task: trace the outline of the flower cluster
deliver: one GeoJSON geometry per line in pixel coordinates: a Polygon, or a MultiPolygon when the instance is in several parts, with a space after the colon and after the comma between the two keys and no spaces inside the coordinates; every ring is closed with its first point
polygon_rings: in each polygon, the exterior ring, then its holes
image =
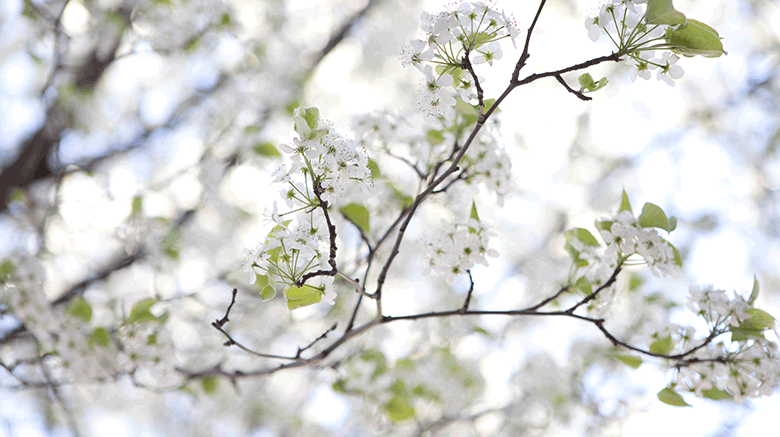
{"type": "Polygon", "coordinates": [[[665,239],[661,237],[656,229],[652,227],[642,227],[630,211],[622,211],[614,217],[601,220],[602,228],[599,233],[607,245],[605,255],[617,254],[626,258],[636,254],[643,258],[644,262],[656,277],[676,275],[680,269],[674,248],[665,239]],[[605,223],[612,223],[608,228],[605,223]]]}
{"type": "Polygon", "coordinates": [[[0,301],[8,306],[12,315],[18,319],[36,339],[45,353],[52,353],[57,356],[52,361],[52,369],[59,369],[58,377],[72,379],[105,379],[111,376],[116,366],[113,360],[100,348],[94,347],[90,344],[86,335],[80,331],[80,321],[75,317],[54,310],[48,301],[44,292],[42,282],[45,277],[45,273],[41,265],[32,257],[16,252],[11,255],[10,259],[2,262],[3,277],[0,278],[0,301]]]}
{"type": "Polygon", "coordinates": [[[420,92],[419,102],[421,110],[430,115],[444,115],[444,108],[452,106],[455,102],[447,89],[451,87],[466,100],[475,96],[471,75],[461,69],[464,56],[468,55],[472,64],[492,63],[502,58],[503,52],[498,41],[509,37],[514,45],[519,32],[514,20],[490,2],[461,2],[456,8],[435,14],[424,12],[422,16],[422,24],[423,38],[414,40],[402,50],[402,65],[413,65],[425,75],[425,83],[420,92]]]}
{"type": "Polygon", "coordinates": [[[434,236],[429,238],[424,242],[423,247],[425,261],[422,273],[426,275],[432,272],[444,276],[447,283],[452,286],[458,278],[463,275],[476,264],[488,265],[486,256],[495,257],[499,255],[496,250],[490,248],[490,238],[492,234],[487,228],[485,223],[474,218],[469,218],[465,224],[455,224],[442,220],[443,228],[434,236]]]}
{"type": "Polygon", "coordinates": [[[713,333],[731,333],[731,344],[720,342],[697,351],[695,357],[678,366],[674,384],[683,386],[700,397],[716,398],[726,390],[735,401],[742,403],[747,397],[771,396],[780,368],[780,356],[777,343],[767,340],[762,331],[773,328],[775,323],[774,318],[760,310],[753,308],[750,302],[738,295],[731,299],[724,290],[717,290],[711,286],[691,287],[688,307],[706,319],[713,333]]]}
{"type": "Polygon", "coordinates": [[[627,55],[627,65],[634,67],[631,72],[632,83],[638,76],[648,81],[651,76],[651,71],[656,69],[656,78],[663,81],[669,85],[674,86],[674,80],[679,79],[684,75],[683,69],[675,63],[680,57],[665,50],[660,57],[653,57],[656,49],[670,49],[669,45],[665,41],[666,32],[670,24],[648,23],[644,7],[648,0],[607,0],[601,7],[597,16],[586,19],[585,24],[588,29],[588,35],[592,41],[597,41],[602,33],[606,33],[619,49],[627,55]]]}
{"type": "Polygon", "coordinates": [[[633,67],[631,75],[632,82],[638,77],[648,80],[652,71],[657,69],[656,78],[674,87],[674,80],[681,78],[685,71],[675,63],[680,59],[678,55],[716,57],[725,53],[717,31],[704,23],[688,18],[674,8],[671,1],[655,0],[606,0],[596,15],[585,20],[589,37],[594,41],[598,40],[601,34],[605,33],[616,46],[621,56],[626,55],[625,62],[633,67]],[[656,50],[662,50],[661,57],[653,57],[656,50]]]}
{"type": "Polygon", "coordinates": [[[330,270],[330,247],[334,244],[335,234],[331,235],[327,209],[337,204],[351,190],[359,187],[367,197],[372,178],[366,150],[329,128],[320,128],[319,111],[315,108],[300,108],[294,111],[294,127],[299,136],[293,139],[291,144],[284,144],[279,147],[291,156],[290,169],[283,165],[274,173],[274,181],[285,185],[280,194],[291,211],[279,212],[277,201],[265,216],[276,225],[263,242],[251,249],[244,249],[245,257],[242,265],[244,272],[250,273],[250,284],[262,277],[261,292],[266,300],[275,296],[275,283],[280,282],[286,285],[285,294],[289,306],[293,308],[318,302],[324,297],[330,303],[334,303],[335,293],[331,289],[333,276],[320,276],[320,286],[297,286],[305,274],[321,270],[330,270]]]}
{"type": "Polygon", "coordinates": [[[504,148],[496,146],[501,143],[497,123],[491,123],[483,128],[473,142],[464,157],[462,166],[468,165],[466,175],[466,182],[470,184],[477,184],[484,183],[487,188],[496,193],[498,206],[502,206],[507,195],[511,193],[514,187],[512,176],[511,162],[504,148]]]}

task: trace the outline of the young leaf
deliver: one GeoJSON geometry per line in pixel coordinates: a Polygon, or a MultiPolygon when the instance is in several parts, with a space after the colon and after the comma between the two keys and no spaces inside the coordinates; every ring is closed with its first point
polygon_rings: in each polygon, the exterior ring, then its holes
{"type": "Polygon", "coordinates": [[[360,354],[360,359],[367,362],[375,362],[375,369],[371,377],[371,382],[377,377],[384,373],[388,370],[387,359],[381,351],[374,349],[369,349],[360,354]]]}
{"type": "Polygon", "coordinates": [[[686,23],[676,29],[668,28],[666,35],[666,42],[672,46],[672,51],[689,57],[699,55],[706,57],[718,57],[726,53],[721,42],[717,31],[709,26],[696,20],[690,19],[686,23]]]}
{"type": "Polygon", "coordinates": [[[628,211],[633,214],[633,213],[629,200],[628,196],[625,190],[622,190],[621,203],[618,212],[627,211],[628,211]]]}
{"type": "Polygon", "coordinates": [[[356,203],[352,203],[339,209],[339,210],[345,217],[362,231],[367,236],[371,235],[370,234],[369,212],[365,206],[356,203]]]}
{"type": "Polygon", "coordinates": [[[653,353],[663,355],[667,355],[672,350],[673,346],[673,342],[671,336],[667,335],[667,336],[652,343],[649,348],[649,351],[653,353]]]}
{"type": "Polygon", "coordinates": [[[130,314],[124,324],[129,324],[149,322],[151,321],[160,322],[158,318],[151,313],[150,308],[157,303],[157,300],[151,298],[142,300],[136,303],[131,310],[130,314]]]}
{"type": "Polygon", "coordinates": [[[607,78],[603,78],[598,81],[594,81],[589,73],[584,73],[583,75],[579,76],[578,81],[580,85],[582,92],[594,92],[602,88],[608,84],[607,78]]]}
{"type": "Polygon", "coordinates": [[[470,214],[470,218],[476,220],[476,221],[480,221],[480,219],[478,215],[477,209],[474,201],[472,201],[472,205],[470,214]]]}
{"type": "Polygon", "coordinates": [[[670,232],[670,233],[676,229],[678,222],[677,218],[673,216],[669,217],[669,227],[668,232],[670,232]]]}
{"type": "Polygon", "coordinates": [[[406,397],[394,397],[383,406],[390,419],[394,422],[401,422],[415,418],[415,411],[408,401],[406,397]]]}
{"type": "Polygon", "coordinates": [[[305,285],[302,287],[291,286],[284,292],[287,299],[287,305],[289,310],[292,310],[320,302],[322,297],[322,291],[309,285],[305,285]]]}
{"type": "Polygon", "coordinates": [[[748,300],[748,303],[752,306],[757,299],[759,295],[759,282],[757,279],[756,275],[754,273],[754,282],[752,291],[748,300]]]}
{"type": "Polygon", "coordinates": [[[641,358],[636,356],[619,354],[611,354],[612,357],[622,362],[631,368],[636,369],[641,366],[642,362],[643,362],[641,358]]]}
{"type": "Polygon", "coordinates": [[[201,380],[201,385],[204,392],[205,393],[210,395],[216,393],[219,383],[219,382],[216,376],[204,376],[201,380]]]}
{"type": "Polygon", "coordinates": [[[281,157],[281,153],[277,150],[275,146],[269,142],[261,142],[263,143],[258,143],[253,146],[253,151],[257,154],[261,156],[274,158],[281,157]]]}
{"type": "Polygon", "coordinates": [[[645,15],[645,19],[648,24],[668,25],[673,26],[686,23],[686,19],[685,15],[678,11],[673,7],[672,0],[648,0],[648,5],[645,15]]]}
{"type": "Polygon", "coordinates": [[[82,320],[85,322],[89,322],[92,317],[92,310],[91,306],[87,301],[80,297],[76,297],[67,308],[66,313],[82,320]]]}
{"type": "Polygon", "coordinates": [[[672,406],[676,406],[680,407],[689,406],[679,394],[670,388],[667,387],[659,392],[657,395],[659,400],[663,401],[662,402],[672,406]]]}
{"type": "Polygon", "coordinates": [[[256,274],[256,285],[261,295],[264,302],[270,300],[274,298],[276,294],[275,284],[273,280],[267,275],[262,275],[256,274]]]}
{"type": "Polygon", "coordinates": [[[110,335],[107,329],[103,327],[98,327],[93,330],[89,338],[88,342],[90,346],[94,345],[98,345],[104,347],[108,346],[110,342],[110,335]]]}
{"type": "Polygon", "coordinates": [[[702,396],[709,399],[718,401],[719,400],[730,400],[734,398],[726,391],[718,389],[714,387],[710,389],[702,390],[702,396]]]}
{"type": "Polygon", "coordinates": [[[427,132],[427,136],[428,140],[431,145],[437,145],[443,143],[444,141],[443,131],[431,129],[427,132]]]}
{"type": "Polygon", "coordinates": [[[663,229],[669,232],[669,221],[666,215],[662,209],[656,205],[651,203],[646,203],[643,207],[642,212],[638,218],[638,222],[641,227],[655,227],[663,229]]]}

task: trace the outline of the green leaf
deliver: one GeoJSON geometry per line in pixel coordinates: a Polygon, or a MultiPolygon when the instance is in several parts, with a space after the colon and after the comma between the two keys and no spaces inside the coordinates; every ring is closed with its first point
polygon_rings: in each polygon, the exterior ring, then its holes
{"type": "Polygon", "coordinates": [[[668,335],[661,339],[657,340],[650,345],[649,350],[651,353],[663,355],[668,355],[673,347],[673,342],[671,337],[672,336],[668,335]]]}
{"type": "Polygon", "coordinates": [[[153,305],[157,303],[156,299],[151,298],[138,301],[131,310],[130,314],[124,324],[129,324],[151,322],[160,322],[159,318],[152,314],[150,310],[153,305]]]}
{"type": "Polygon", "coordinates": [[[386,372],[388,368],[386,358],[382,352],[374,349],[369,349],[360,354],[360,359],[364,361],[369,362],[373,361],[375,364],[375,369],[371,377],[372,381],[377,377],[386,372]]]}
{"type": "Polygon", "coordinates": [[[406,398],[394,397],[384,405],[384,409],[393,422],[401,422],[415,418],[415,411],[406,398]]]}
{"type": "Polygon", "coordinates": [[[470,214],[470,218],[476,220],[476,221],[480,221],[480,220],[476,206],[474,201],[472,201],[472,205],[470,214]]]}
{"type": "Polygon", "coordinates": [[[307,124],[312,130],[318,128],[319,114],[319,109],[315,107],[309,108],[303,108],[303,117],[306,121],[307,124]]]}
{"type": "Polygon", "coordinates": [[[333,382],[332,388],[335,392],[339,393],[344,394],[347,392],[346,387],[347,380],[343,378],[339,378],[334,384],[333,382]]]}
{"type": "Polygon", "coordinates": [[[427,132],[427,136],[428,140],[431,145],[437,145],[443,143],[444,141],[443,131],[431,129],[427,132]]]}
{"type": "Polygon", "coordinates": [[[223,26],[230,26],[231,22],[231,18],[229,14],[227,13],[223,13],[220,19],[220,27],[223,26]]]}
{"type": "Polygon", "coordinates": [[[655,227],[663,229],[669,232],[669,221],[666,215],[662,209],[656,205],[651,203],[645,203],[642,212],[638,218],[638,222],[641,227],[655,227]]]}
{"type": "Polygon", "coordinates": [[[13,274],[16,270],[16,266],[11,261],[6,259],[0,263],[0,280],[13,274]]]}
{"type": "Polygon", "coordinates": [[[66,310],[67,314],[82,320],[82,321],[87,322],[91,320],[93,311],[91,306],[86,300],[81,297],[76,297],[71,303],[66,310]]]}
{"type": "Polygon", "coordinates": [[[739,326],[731,328],[732,336],[732,341],[743,341],[752,338],[764,338],[763,331],[768,329],[774,327],[775,323],[774,317],[762,310],[754,308],[750,308],[745,311],[751,317],[741,320],[739,326]]]}
{"type": "Polygon", "coordinates": [[[687,23],[675,29],[669,28],[666,33],[666,42],[672,46],[671,50],[676,53],[689,57],[699,55],[706,57],[718,57],[726,53],[723,46],[717,31],[709,26],[696,20],[688,19],[687,23]]]}
{"type": "Polygon", "coordinates": [[[702,396],[709,399],[718,401],[721,400],[730,400],[734,398],[726,391],[718,389],[714,387],[706,390],[702,390],[702,396]]]}
{"type": "Polygon", "coordinates": [[[589,73],[584,73],[578,77],[578,82],[582,90],[583,89],[587,89],[595,85],[595,83],[592,77],[589,73]]]}
{"type": "Polygon", "coordinates": [[[611,354],[612,357],[622,362],[633,369],[637,369],[643,362],[641,358],[636,356],[619,354],[611,354]]]}
{"type": "Polygon", "coordinates": [[[268,157],[272,157],[274,158],[281,157],[281,154],[274,145],[269,142],[261,142],[263,143],[258,143],[253,146],[252,150],[257,154],[261,156],[268,157]]]}
{"type": "Polygon", "coordinates": [[[216,393],[218,388],[219,382],[216,376],[204,376],[201,380],[201,386],[204,392],[205,393],[210,395],[216,393]]]}
{"type": "Polygon", "coordinates": [[[142,213],[143,207],[143,200],[141,196],[135,196],[132,201],[132,208],[131,210],[133,215],[137,215],[142,213]]]}
{"type": "Polygon", "coordinates": [[[672,26],[686,23],[686,19],[685,15],[678,11],[673,7],[672,0],[648,0],[648,4],[645,16],[645,21],[649,24],[664,24],[672,26]]]}
{"type": "Polygon", "coordinates": [[[405,385],[402,380],[396,379],[389,389],[397,397],[408,397],[408,391],[405,385]]]}
{"type": "Polygon", "coordinates": [[[256,274],[256,285],[261,295],[264,302],[273,299],[276,295],[275,283],[269,276],[256,274]]]}
{"type": "Polygon", "coordinates": [[[367,166],[371,171],[372,178],[377,179],[381,177],[381,173],[377,163],[373,160],[369,159],[367,166]]]}
{"type": "Polygon", "coordinates": [[[455,106],[456,112],[462,116],[466,116],[471,115],[475,116],[478,114],[478,110],[473,106],[459,98],[456,98],[456,104],[455,106]]]}
{"type": "Polygon", "coordinates": [[[592,283],[584,276],[578,279],[574,285],[577,288],[585,295],[589,295],[593,292],[592,287],[592,283]]]}
{"type": "Polygon", "coordinates": [[[339,209],[339,210],[345,217],[362,231],[366,236],[370,236],[370,231],[369,212],[365,206],[356,203],[352,203],[339,209]]]}
{"type": "Polygon", "coordinates": [[[601,221],[597,220],[594,223],[595,228],[601,231],[611,232],[611,227],[614,221],[606,220],[601,221]]]}
{"type": "Polygon", "coordinates": [[[596,82],[595,83],[593,79],[589,73],[585,73],[579,77],[578,81],[581,87],[581,92],[594,92],[604,87],[608,84],[608,78],[603,78],[596,82]]]}
{"type": "Polygon", "coordinates": [[[287,300],[287,305],[289,310],[293,310],[299,308],[311,305],[320,302],[322,298],[322,291],[315,287],[306,284],[302,287],[290,286],[285,292],[285,296],[287,300]]]}
{"type": "MultiPolygon", "coordinates": [[[[485,112],[486,112],[492,108],[496,101],[496,99],[485,99],[484,102],[485,108],[485,112]]],[[[492,114],[496,114],[500,112],[500,108],[496,108],[492,114]]]]}
{"type": "Polygon", "coordinates": [[[628,196],[625,190],[622,190],[621,203],[618,212],[627,211],[633,214],[633,213],[628,196]]]}
{"type": "Polygon", "coordinates": [[[110,342],[110,335],[108,331],[105,327],[96,327],[90,335],[88,342],[90,346],[97,345],[104,347],[108,346],[110,342]]]}
{"type": "Polygon", "coordinates": [[[752,291],[748,300],[749,305],[753,305],[757,299],[759,295],[759,282],[757,279],[756,275],[754,273],[754,280],[753,287],[752,291]]]}
{"type": "Polygon", "coordinates": [[[492,334],[491,334],[486,330],[483,328],[478,326],[474,326],[472,330],[473,332],[478,333],[484,335],[489,338],[492,338],[492,334]]]}
{"type": "Polygon", "coordinates": [[[670,232],[670,233],[676,229],[677,227],[678,221],[676,217],[672,216],[670,217],[669,218],[669,227],[668,232],[670,232]]]}
{"type": "Polygon", "coordinates": [[[634,291],[641,287],[645,281],[641,276],[635,274],[631,274],[629,279],[628,288],[629,291],[634,291]]]}
{"type": "Polygon", "coordinates": [[[576,236],[577,239],[586,245],[591,246],[599,246],[598,240],[594,237],[590,231],[584,228],[575,228],[567,231],[566,235],[567,241],[570,241],[576,236]]]}
{"type": "Polygon", "coordinates": [[[689,406],[679,394],[675,391],[668,387],[658,392],[657,396],[659,400],[669,405],[674,406],[680,407],[689,406]]]}
{"type": "Polygon", "coordinates": [[[162,249],[165,254],[172,259],[177,260],[179,257],[179,246],[180,234],[178,228],[173,228],[167,233],[160,243],[162,249]]]}
{"type": "Polygon", "coordinates": [[[599,246],[598,242],[592,234],[587,229],[581,228],[574,228],[567,231],[564,235],[566,240],[565,249],[572,256],[577,267],[583,267],[589,264],[584,260],[579,259],[579,251],[573,247],[571,243],[575,237],[584,244],[588,246],[599,246]]]}

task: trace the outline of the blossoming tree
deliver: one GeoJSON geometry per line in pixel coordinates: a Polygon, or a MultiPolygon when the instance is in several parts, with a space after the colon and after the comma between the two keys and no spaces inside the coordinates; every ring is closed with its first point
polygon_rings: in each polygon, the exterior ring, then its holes
{"type": "MultiPolygon", "coordinates": [[[[681,408],[695,397],[742,404],[749,398],[772,395],[780,368],[774,317],[756,306],[760,288],[758,278],[743,291],[728,292],[715,285],[691,285],[687,297],[688,324],[669,321],[670,301],[642,290],[642,270],[670,282],[684,274],[684,257],[670,239],[679,222],[656,204],[633,205],[625,189],[610,214],[591,223],[578,223],[560,234],[559,247],[570,256],[557,277],[538,295],[525,296],[522,305],[499,307],[479,301],[483,286],[475,272],[499,258],[504,235],[483,217],[520,191],[502,135],[502,103],[512,98],[515,90],[541,80],[555,81],[576,100],[600,99],[599,90],[613,86],[606,77],[595,81],[588,70],[603,64],[626,64],[631,80],[656,78],[670,87],[683,77],[686,58],[717,58],[726,53],[717,30],[677,10],[670,0],[609,0],[587,19],[582,33],[594,41],[609,39],[612,52],[553,70],[527,72],[535,32],[546,12],[544,0],[522,26],[496,3],[463,1],[447,5],[442,12],[421,14],[420,35],[402,49],[401,64],[417,69],[422,77],[416,95],[420,118],[387,111],[356,115],[350,130],[321,118],[329,108],[292,105],[292,134],[285,143],[258,142],[253,150],[265,160],[284,159],[271,175],[276,198],[265,207],[264,219],[270,230],[244,250],[244,259],[215,279],[214,295],[222,298],[198,319],[222,345],[184,341],[189,323],[181,306],[200,292],[103,299],[80,285],[53,299],[47,293],[46,255],[14,250],[0,265],[3,317],[14,321],[2,339],[8,357],[1,357],[6,386],[21,389],[49,388],[58,397],[63,390],[128,381],[143,390],[175,392],[192,398],[224,392],[229,381],[238,394],[265,383],[263,392],[250,398],[270,415],[277,400],[274,385],[300,370],[323,380],[331,391],[359,403],[369,425],[391,433],[454,434],[453,424],[476,421],[501,411],[509,417],[527,395],[502,408],[487,408],[486,377],[463,344],[481,336],[500,342],[476,321],[508,317],[516,321],[568,319],[597,330],[602,340],[591,350],[580,350],[573,370],[560,369],[541,358],[523,368],[522,390],[531,392],[540,379],[579,380],[581,369],[602,358],[634,369],[658,363],[666,372],[666,383],[656,387],[656,401],[681,408]],[[413,300],[415,284],[404,280],[416,263],[443,297],[431,311],[387,309],[387,297],[408,292],[413,300]],[[514,67],[502,93],[488,96],[479,71],[510,62],[514,67]],[[622,299],[629,299],[636,316],[629,326],[615,320],[622,299]],[[389,327],[413,324],[393,347],[389,327]],[[275,341],[259,340],[248,333],[258,329],[275,341]],[[309,339],[291,348],[284,338],[309,339]],[[437,333],[414,333],[423,326],[437,333]]],[[[153,259],[180,258],[182,231],[145,214],[145,195],[133,193],[123,229],[126,250],[133,258],[154,245],[153,259]]],[[[218,202],[214,176],[204,177],[201,205],[177,219],[183,222],[195,213],[208,222],[208,203],[218,202]]],[[[554,410],[573,395],[546,388],[548,409],[554,410]]],[[[504,421],[519,426],[534,421],[520,414],[504,421]]],[[[17,190],[10,204],[26,205],[25,192],[17,190]]],[[[249,124],[242,134],[256,134],[249,124]]]]}

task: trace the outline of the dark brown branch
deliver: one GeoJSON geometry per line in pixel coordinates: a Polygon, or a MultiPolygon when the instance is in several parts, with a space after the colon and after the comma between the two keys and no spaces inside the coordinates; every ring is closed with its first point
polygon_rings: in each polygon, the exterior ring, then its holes
{"type": "Polygon", "coordinates": [[[478,119],[482,119],[484,111],[484,94],[483,90],[480,85],[478,77],[475,72],[469,58],[470,50],[466,48],[460,67],[470,73],[474,81],[475,87],[477,90],[478,105],[479,105],[478,119]]]}
{"type": "Polygon", "coordinates": [[[597,298],[599,293],[604,290],[611,286],[616,281],[617,277],[623,268],[619,264],[615,269],[613,273],[608,280],[589,295],[585,298],[570,308],[565,311],[568,313],[573,313],[578,308],[597,298]]]}
{"type": "Polygon", "coordinates": [[[236,287],[232,291],[232,298],[230,303],[223,318],[214,321],[211,325],[218,329],[223,327],[229,320],[229,314],[236,300],[236,296],[238,291],[236,287]]]}
{"type": "Polygon", "coordinates": [[[520,70],[525,66],[527,60],[530,56],[529,52],[530,42],[531,37],[534,29],[542,11],[543,7],[545,6],[546,0],[542,0],[530,27],[528,29],[524,46],[523,51],[516,65],[512,75],[511,83],[513,84],[518,82],[519,74],[520,70]]]}
{"type": "Polygon", "coordinates": [[[568,85],[561,75],[555,75],[556,80],[568,91],[573,94],[581,100],[585,101],[589,101],[593,99],[592,98],[588,96],[586,96],[580,91],[575,90],[568,85]]]}
{"type": "Polygon", "coordinates": [[[470,270],[467,270],[468,275],[469,277],[470,285],[466,298],[462,307],[461,308],[461,313],[464,313],[468,311],[469,306],[474,288],[474,283],[472,274],[470,270]]]}
{"type": "Polygon", "coordinates": [[[611,54],[588,60],[563,69],[548,72],[532,74],[515,83],[519,86],[527,84],[543,78],[558,76],[562,74],[587,68],[605,62],[619,62],[621,54],[614,52],[611,54]]]}
{"type": "Polygon", "coordinates": [[[262,353],[252,350],[238,342],[234,339],[223,329],[224,325],[228,323],[229,319],[229,314],[232,308],[235,303],[238,290],[235,287],[232,292],[232,298],[230,303],[223,318],[215,320],[211,325],[225,336],[228,340],[223,345],[227,347],[231,346],[235,346],[248,353],[259,357],[268,358],[292,360],[296,360],[299,359],[300,352],[294,357],[280,356],[278,355],[262,353]]]}
{"type": "Polygon", "coordinates": [[[328,211],[328,202],[321,200],[322,188],[319,182],[314,188],[314,192],[320,202],[319,207],[323,212],[327,225],[329,234],[330,244],[328,263],[331,267],[331,270],[319,270],[307,273],[301,277],[301,279],[294,284],[298,287],[302,287],[308,279],[318,276],[335,276],[338,272],[337,266],[335,261],[337,250],[336,239],[337,235],[335,226],[332,223],[328,211]]]}

